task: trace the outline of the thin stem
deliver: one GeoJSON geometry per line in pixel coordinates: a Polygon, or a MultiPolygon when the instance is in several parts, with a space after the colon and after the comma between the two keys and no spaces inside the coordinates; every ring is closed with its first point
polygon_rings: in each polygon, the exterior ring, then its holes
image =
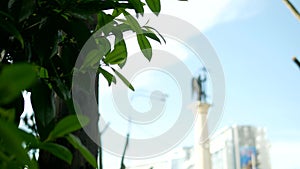
{"type": "Polygon", "coordinates": [[[123,152],[121,162],[121,168],[119,169],[125,169],[126,168],[124,164],[124,162],[125,156],[129,141],[129,133],[128,131],[126,138],[126,140],[123,152]]]}
{"type": "Polygon", "coordinates": [[[283,1],[290,10],[299,21],[300,21],[300,16],[299,12],[289,0],[283,0],[283,1]]]}
{"type": "Polygon", "coordinates": [[[295,57],[292,58],[293,60],[300,69],[300,64],[299,60],[295,57]]]}

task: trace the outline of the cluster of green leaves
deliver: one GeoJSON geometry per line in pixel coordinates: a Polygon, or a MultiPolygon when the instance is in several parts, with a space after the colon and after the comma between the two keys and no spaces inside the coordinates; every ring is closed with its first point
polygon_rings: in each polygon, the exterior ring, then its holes
{"type": "Polygon", "coordinates": [[[96,168],[97,164],[95,159],[87,149],[83,146],[78,138],[70,133],[73,132],[88,124],[88,118],[84,116],[71,115],[64,118],[56,124],[54,128],[50,132],[46,139],[42,140],[33,133],[28,133],[21,129],[19,129],[15,123],[15,115],[17,109],[13,108],[9,104],[19,97],[21,91],[26,89],[32,85],[37,79],[35,67],[29,64],[23,63],[17,63],[19,64],[7,65],[1,65],[0,84],[0,89],[1,93],[0,98],[0,104],[2,105],[0,109],[0,125],[1,123],[0,131],[1,135],[0,140],[0,168],[22,168],[26,167],[31,168],[38,168],[38,166],[35,158],[30,158],[30,151],[38,149],[42,149],[47,151],[71,164],[72,154],[68,149],[61,145],[55,143],[55,140],[59,138],[64,138],[70,142],[75,148],[79,150],[88,161],[96,168]]]}
{"type": "Polygon", "coordinates": [[[55,140],[63,138],[67,140],[72,146],[80,151],[85,159],[95,168],[97,168],[97,164],[96,159],[90,152],[81,142],[75,135],[70,133],[79,129],[88,123],[88,118],[84,116],[81,116],[77,119],[76,115],[70,115],[59,121],[52,131],[50,133],[46,140],[42,141],[40,140],[31,133],[28,133],[23,130],[19,129],[9,121],[7,121],[0,119],[1,125],[6,126],[1,128],[0,129],[0,133],[2,134],[0,152],[0,167],[5,169],[6,168],[23,168],[25,167],[34,169],[39,167],[33,153],[33,158],[29,158],[30,151],[39,149],[40,150],[45,150],[49,152],[59,158],[65,161],[70,165],[72,161],[72,154],[69,149],[62,145],[56,143],[55,140]]]}
{"type": "Polygon", "coordinates": [[[72,132],[79,129],[88,123],[87,117],[80,117],[81,125],[76,118],[73,103],[71,89],[73,75],[76,71],[75,64],[81,50],[87,40],[91,37],[93,32],[100,31],[101,37],[94,38],[94,49],[87,53],[82,65],[78,69],[80,73],[84,73],[89,68],[95,69],[97,73],[103,75],[107,80],[109,84],[116,83],[115,75],[119,77],[129,88],[134,89],[130,82],[112,66],[117,65],[122,68],[126,62],[127,56],[126,42],[123,38],[123,33],[127,31],[135,32],[141,51],[149,61],[153,55],[149,38],[159,42],[164,39],[155,29],[147,25],[141,26],[131,14],[133,12],[143,15],[145,6],[149,7],[152,12],[158,15],[160,11],[160,0],[110,0],[54,0],[50,1],[44,0],[0,0],[0,7],[0,136],[0,168],[38,168],[35,156],[29,153],[33,150],[45,150],[70,164],[72,160],[72,153],[63,145],[57,144],[56,139],[65,139],[75,148],[81,152],[84,157],[93,167],[98,168],[95,158],[72,132]],[[31,93],[31,102],[34,112],[35,122],[32,127],[35,131],[28,133],[18,128],[19,121],[24,108],[24,100],[22,94],[25,90],[31,93]],[[56,98],[61,99],[67,108],[68,112],[57,112],[56,98]],[[115,43],[111,44],[107,39],[113,35],[115,43]],[[114,74],[103,68],[104,66],[110,68],[114,74]]]}
{"type": "MultiPolygon", "coordinates": [[[[165,42],[165,40],[161,34],[154,28],[150,26],[146,25],[140,25],[138,21],[128,12],[122,8],[117,8],[113,10],[112,14],[108,14],[104,12],[100,12],[97,16],[98,18],[97,33],[93,39],[96,47],[89,50],[85,59],[79,69],[79,71],[85,73],[86,70],[93,70],[97,69],[97,73],[101,74],[107,79],[109,86],[112,83],[116,83],[116,79],[114,75],[118,76],[130,89],[134,90],[133,86],[132,86],[128,80],[113,67],[113,65],[118,65],[121,69],[125,65],[128,55],[127,51],[126,42],[123,36],[123,32],[131,31],[135,33],[140,49],[147,60],[148,59],[150,61],[152,57],[152,48],[150,43],[149,38],[160,43],[165,42]],[[114,44],[111,44],[107,37],[111,37],[112,35],[115,39],[114,44]],[[110,72],[102,67],[108,67],[112,70],[110,72]],[[120,19],[118,17],[122,14],[124,18],[120,19]],[[99,67],[99,60],[101,60],[101,64],[99,67]],[[109,73],[114,71],[114,74],[109,73]]],[[[160,11],[159,1],[146,1],[148,4],[151,10],[155,13],[160,11]]],[[[142,15],[144,14],[143,4],[138,0],[133,2],[135,11],[142,15]],[[141,6],[136,5],[140,4],[141,6]]],[[[88,45],[93,46],[94,44],[90,44],[88,45]]]]}

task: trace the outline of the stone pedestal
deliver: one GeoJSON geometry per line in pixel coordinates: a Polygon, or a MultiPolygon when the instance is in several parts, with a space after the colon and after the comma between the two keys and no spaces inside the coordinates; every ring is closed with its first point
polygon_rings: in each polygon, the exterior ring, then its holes
{"type": "Polygon", "coordinates": [[[210,104],[200,102],[196,102],[195,104],[194,113],[197,113],[197,118],[194,129],[195,131],[195,141],[194,145],[195,159],[195,169],[211,169],[211,161],[209,147],[208,131],[207,124],[207,116],[210,105],[210,104]]]}

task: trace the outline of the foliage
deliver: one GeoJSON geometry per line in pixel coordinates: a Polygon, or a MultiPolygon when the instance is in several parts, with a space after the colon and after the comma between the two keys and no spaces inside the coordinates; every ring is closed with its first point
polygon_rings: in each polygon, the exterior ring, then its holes
{"type": "MultiPolygon", "coordinates": [[[[127,50],[126,43],[123,39],[123,33],[127,31],[136,32],[138,43],[145,57],[150,60],[153,55],[149,38],[161,42],[162,36],[153,28],[146,25],[141,26],[131,14],[133,12],[143,15],[145,6],[149,7],[152,12],[158,15],[160,11],[160,0],[147,0],[143,2],[139,0],[53,0],[1,0],[0,5],[0,106],[0,168],[38,168],[38,163],[35,157],[36,150],[45,150],[70,164],[72,160],[72,154],[68,148],[57,142],[57,139],[65,139],[82,154],[85,159],[95,168],[97,167],[96,159],[77,136],[71,133],[88,124],[88,118],[84,116],[75,116],[71,90],[72,76],[75,72],[74,66],[82,47],[92,34],[104,26],[110,24],[109,29],[103,29],[102,36],[94,42],[96,50],[88,53],[79,70],[82,74],[89,68],[96,69],[98,73],[107,79],[109,85],[116,82],[116,74],[131,90],[135,90],[128,80],[111,66],[117,65],[122,68],[126,62],[127,56],[127,50]],[[29,133],[17,127],[24,108],[24,101],[22,91],[26,90],[31,93],[31,102],[34,112],[34,123],[29,126],[33,130],[29,133]],[[58,97],[67,107],[68,112],[60,112],[57,108],[57,101],[58,97]],[[107,38],[114,37],[115,43],[111,44],[107,38]],[[108,72],[107,68],[112,70],[115,74],[108,72]]],[[[26,125],[29,119],[24,119],[26,125]]]]}
{"type": "MultiPolygon", "coordinates": [[[[54,142],[58,138],[65,138],[76,148],[83,149],[87,149],[82,145],[75,142],[72,140],[79,139],[72,135],[73,139],[69,141],[70,133],[79,129],[82,125],[86,125],[88,121],[85,116],[80,116],[79,118],[75,115],[70,115],[61,120],[50,133],[47,140],[41,141],[31,133],[28,133],[22,130],[17,128],[14,124],[4,120],[0,119],[1,125],[6,127],[0,127],[1,138],[0,157],[0,164],[1,168],[18,168],[22,167],[37,168],[37,162],[34,158],[30,159],[29,155],[30,151],[38,149],[43,149],[48,151],[54,155],[70,164],[72,160],[72,153],[65,147],[54,142]],[[65,130],[63,127],[68,123],[68,130],[65,130]],[[83,121],[86,123],[79,123],[79,121],[83,121]]],[[[89,160],[95,160],[89,151],[85,151],[85,157],[89,160]]],[[[94,162],[92,166],[95,166],[94,162]]]]}

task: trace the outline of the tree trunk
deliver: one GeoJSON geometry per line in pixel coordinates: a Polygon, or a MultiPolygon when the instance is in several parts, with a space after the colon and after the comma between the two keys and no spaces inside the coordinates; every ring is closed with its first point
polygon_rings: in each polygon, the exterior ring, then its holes
{"type": "MultiPolygon", "coordinates": [[[[85,92],[79,91],[81,97],[79,102],[84,102],[86,107],[82,110],[90,110],[89,112],[81,112],[85,115],[88,116],[90,120],[89,124],[84,128],[89,131],[89,135],[82,129],[73,133],[75,135],[81,140],[82,144],[86,146],[87,148],[94,156],[97,160],[99,147],[96,143],[99,143],[100,139],[98,125],[99,116],[98,109],[98,105],[96,110],[91,110],[93,106],[89,104],[93,103],[92,99],[95,99],[85,92]]],[[[94,169],[84,158],[79,151],[78,151],[64,139],[58,139],[56,142],[67,147],[72,152],[73,156],[72,164],[70,165],[49,153],[45,151],[40,151],[39,156],[38,162],[41,169],[94,169]]],[[[57,120],[61,119],[67,115],[72,114],[63,100],[58,97],[56,99],[56,104],[57,120]]],[[[97,76],[95,85],[96,91],[94,96],[98,96],[98,78],[97,76]]],[[[102,168],[101,162],[100,158],[100,168],[102,168]]],[[[97,102],[98,102],[98,97],[96,98],[97,102]]]]}
{"type": "MultiPolygon", "coordinates": [[[[83,157],[80,152],[76,150],[65,140],[57,140],[57,144],[58,143],[65,146],[70,149],[73,155],[72,165],[67,164],[64,160],[59,159],[48,152],[44,151],[40,151],[39,160],[38,159],[40,169],[94,169],[83,157]]],[[[81,130],[77,132],[76,131],[75,135],[80,138],[82,142],[90,151],[94,156],[96,158],[97,158],[98,152],[98,147],[86,134],[83,130],[81,130]]]]}

